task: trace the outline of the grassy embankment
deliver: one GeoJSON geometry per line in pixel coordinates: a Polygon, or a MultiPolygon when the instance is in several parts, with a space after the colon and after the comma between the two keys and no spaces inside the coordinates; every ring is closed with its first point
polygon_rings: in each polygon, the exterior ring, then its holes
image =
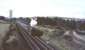
{"type": "Polygon", "coordinates": [[[38,26],[34,27],[42,31],[43,31],[43,35],[40,37],[43,39],[48,43],[52,45],[53,45],[61,50],[71,50],[69,46],[68,47],[66,41],[63,37],[63,33],[64,35],[63,31],[66,31],[62,29],[58,29],[50,27],[48,27],[38,26]]]}

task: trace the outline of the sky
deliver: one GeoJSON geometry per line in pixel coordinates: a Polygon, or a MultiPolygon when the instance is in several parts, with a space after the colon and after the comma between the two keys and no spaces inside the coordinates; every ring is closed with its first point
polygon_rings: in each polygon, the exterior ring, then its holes
{"type": "Polygon", "coordinates": [[[0,15],[5,15],[3,16],[9,17],[9,10],[12,9],[13,11],[13,17],[25,17],[40,16],[55,16],[64,17],[79,18],[85,18],[85,13],[84,15],[85,11],[85,0],[0,0],[0,15]]]}

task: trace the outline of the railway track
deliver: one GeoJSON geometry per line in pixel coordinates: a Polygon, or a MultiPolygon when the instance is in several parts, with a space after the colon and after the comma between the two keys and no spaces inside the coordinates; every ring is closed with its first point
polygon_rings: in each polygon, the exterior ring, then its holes
{"type": "MultiPolygon", "coordinates": [[[[55,48],[49,45],[38,37],[37,36],[33,37],[29,32],[27,28],[28,26],[26,24],[19,22],[16,23],[16,27],[17,27],[19,32],[21,32],[19,34],[23,37],[25,41],[28,45],[29,46],[30,46],[31,49],[29,50],[57,50],[55,48]]],[[[28,48],[28,49],[29,49],[30,48],[28,48]]]]}

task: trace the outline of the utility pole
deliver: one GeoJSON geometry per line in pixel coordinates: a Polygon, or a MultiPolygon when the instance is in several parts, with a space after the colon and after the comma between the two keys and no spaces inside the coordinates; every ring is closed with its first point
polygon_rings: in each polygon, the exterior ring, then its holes
{"type": "Polygon", "coordinates": [[[11,9],[9,12],[10,22],[12,22],[12,15],[13,13],[11,9]]]}
{"type": "Polygon", "coordinates": [[[13,23],[12,20],[12,10],[9,10],[9,14],[10,22],[10,28],[9,28],[11,31],[12,23],[13,23]]]}

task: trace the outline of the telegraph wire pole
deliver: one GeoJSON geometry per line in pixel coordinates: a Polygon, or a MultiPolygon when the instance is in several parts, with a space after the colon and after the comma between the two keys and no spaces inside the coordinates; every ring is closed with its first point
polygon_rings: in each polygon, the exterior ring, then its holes
{"type": "Polygon", "coordinates": [[[10,23],[12,23],[12,13],[13,13],[11,9],[9,12],[10,23]]]}
{"type": "Polygon", "coordinates": [[[9,19],[10,25],[9,29],[11,30],[12,28],[12,22],[13,24],[12,19],[12,10],[9,10],[9,15],[10,21],[9,19]]]}

